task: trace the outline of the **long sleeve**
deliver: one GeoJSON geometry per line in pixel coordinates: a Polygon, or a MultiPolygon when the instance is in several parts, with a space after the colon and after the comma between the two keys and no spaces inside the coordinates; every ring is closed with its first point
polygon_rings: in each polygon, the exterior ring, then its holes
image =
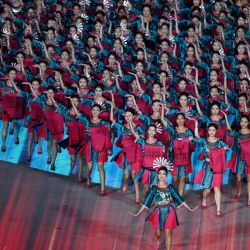
{"type": "Polygon", "coordinates": [[[181,205],[184,201],[184,200],[180,195],[174,186],[170,184],[169,187],[170,185],[170,190],[172,198],[176,207],[182,206],[181,205]]]}
{"type": "Polygon", "coordinates": [[[157,188],[154,186],[152,186],[149,191],[143,203],[143,205],[147,207],[148,208],[149,208],[154,199],[156,193],[155,189],[157,188]]]}

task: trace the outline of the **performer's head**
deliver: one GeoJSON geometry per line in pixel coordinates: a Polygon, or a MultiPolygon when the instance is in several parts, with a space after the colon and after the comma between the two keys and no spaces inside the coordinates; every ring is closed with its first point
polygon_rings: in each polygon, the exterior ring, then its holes
{"type": "Polygon", "coordinates": [[[78,83],[79,88],[87,88],[88,86],[88,80],[86,76],[81,76],[79,79],[77,85],[78,83]]]}
{"type": "Polygon", "coordinates": [[[179,97],[179,102],[182,107],[186,107],[188,102],[188,94],[186,92],[182,92],[179,97]]]}
{"type": "Polygon", "coordinates": [[[176,122],[177,126],[184,126],[185,120],[185,115],[182,113],[178,113],[180,114],[177,114],[176,118],[176,122]]]}
{"type": "Polygon", "coordinates": [[[147,128],[147,133],[148,137],[153,138],[155,137],[156,133],[156,126],[152,124],[148,126],[150,127],[147,128]]]}
{"type": "Polygon", "coordinates": [[[32,88],[32,89],[37,91],[39,89],[40,85],[41,84],[40,79],[35,79],[31,82],[32,88]]]}
{"type": "Polygon", "coordinates": [[[157,173],[158,171],[158,180],[161,181],[165,181],[166,177],[167,177],[168,171],[166,167],[164,166],[160,166],[162,167],[158,168],[157,173]]]}
{"type": "Polygon", "coordinates": [[[97,97],[101,97],[103,92],[103,87],[101,85],[97,85],[94,89],[95,96],[97,97]]]}
{"type": "Polygon", "coordinates": [[[242,115],[240,121],[240,125],[242,129],[244,129],[248,128],[250,117],[249,119],[249,115],[242,115]]]}
{"type": "Polygon", "coordinates": [[[56,92],[56,90],[54,86],[50,85],[49,87],[48,85],[47,92],[47,98],[49,99],[54,98],[54,96],[56,92]]]}
{"type": "Polygon", "coordinates": [[[210,114],[213,115],[218,115],[220,111],[220,106],[219,102],[216,101],[212,103],[210,107],[210,114]]]}
{"type": "Polygon", "coordinates": [[[160,104],[160,101],[158,100],[154,100],[152,103],[152,108],[153,112],[160,112],[160,106],[161,108],[160,104]]]}
{"type": "Polygon", "coordinates": [[[129,124],[132,120],[133,121],[134,116],[135,114],[135,110],[132,108],[127,108],[125,111],[125,119],[129,124]]]}
{"type": "Polygon", "coordinates": [[[94,104],[91,108],[91,110],[93,118],[95,117],[99,117],[100,114],[102,109],[100,105],[96,104],[94,104]]]}
{"type": "Polygon", "coordinates": [[[208,132],[208,136],[211,137],[215,137],[216,135],[216,134],[218,127],[215,123],[210,123],[208,126],[207,130],[208,132]]]}

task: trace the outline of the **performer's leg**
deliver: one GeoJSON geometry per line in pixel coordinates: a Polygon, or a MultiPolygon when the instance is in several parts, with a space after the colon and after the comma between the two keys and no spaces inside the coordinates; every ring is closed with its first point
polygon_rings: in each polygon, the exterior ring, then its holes
{"type": "Polygon", "coordinates": [[[53,139],[52,142],[52,157],[51,166],[51,170],[55,170],[55,163],[57,155],[57,147],[58,141],[55,139],[53,139]]]}
{"type": "Polygon", "coordinates": [[[82,176],[83,162],[83,156],[78,154],[78,181],[82,181],[82,176]]]}
{"type": "Polygon", "coordinates": [[[204,189],[203,193],[202,206],[202,207],[206,208],[207,206],[207,197],[211,191],[210,189],[204,189]]]}
{"type": "Polygon", "coordinates": [[[166,239],[166,249],[169,250],[171,249],[172,237],[172,230],[168,229],[165,231],[166,239]]]}
{"type": "Polygon", "coordinates": [[[220,188],[216,187],[214,188],[215,194],[214,193],[215,199],[217,211],[216,215],[219,216],[221,215],[221,192],[220,188]]]}
{"type": "Polygon", "coordinates": [[[32,145],[34,134],[35,133],[31,132],[28,134],[28,138],[27,151],[27,160],[29,161],[31,158],[31,151],[32,145]]]}
{"type": "Polygon", "coordinates": [[[122,193],[125,193],[127,189],[128,181],[130,175],[129,171],[124,170],[126,171],[124,171],[123,180],[122,193]]]}
{"type": "Polygon", "coordinates": [[[139,183],[135,181],[134,183],[135,189],[135,203],[138,204],[140,203],[140,194],[139,187],[139,183]]]}
{"type": "Polygon", "coordinates": [[[241,174],[237,174],[236,177],[237,192],[235,198],[240,198],[241,193],[242,191],[242,187],[243,183],[242,182],[242,178],[241,174]]]}
{"type": "Polygon", "coordinates": [[[100,178],[101,190],[101,194],[104,194],[105,192],[105,178],[104,163],[102,162],[98,162],[98,167],[100,178]]]}
{"type": "Polygon", "coordinates": [[[157,229],[155,232],[155,235],[157,240],[155,249],[159,249],[160,248],[161,238],[162,232],[161,231],[157,229]]]}
{"type": "Polygon", "coordinates": [[[87,188],[89,188],[91,184],[91,175],[93,166],[92,162],[87,162],[87,166],[86,177],[87,179],[86,184],[87,188]]]}
{"type": "Polygon", "coordinates": [[[70,165],[71,169],[73,169],[75,164],[76,159],[76,155],[74,154],[73,153],[70,157],[71,161],[70,165]]]}
{"type": "Polygon", "coordinates": [[[179,186],[178,190],[180,195],[182,196],[184,192],[186,181],[186,177],[185,176],[181,176],[180,179],[179,186]]]}
{"type": "Polygon", "coordinates": [[[250,207],[250,174],[247,174],[247,186],[248,198],[248,202],[247,206],[250,207]]]}
{"type": "Polygon", "coordinates": [[[144,197],[146,197],[148,193],[149,189],[149,185],[144,185],[144,197]]]}
{"type": "Polygon", "coordinates": [[[173,180],[176,188],[178,189],[179,183],[179,181],[178,176],[173,176],[173,180]]]}
{"type": "Polygon", "coordinates": [[[3,122],[2,135],[2,152],[6,151],[6,143],[7,131],[9,122],[5,121],[7,122],[3,122]]]}
{"type": "Polygon", "coordinates": [[[52,136],[49,132],[48,134],[47,143],[47,151],[48,157],[47,164],[51,164],[52,152],[52,139],[53,141],[52,136]]]}
{"type": "Polygon", "coordinates": [[[135,189],[135,203],[138,204],[139,204],[140,199],[139,198],[139,185],[136,181],[135,178],[135,174],[132,170],[132,177],[135,189]]]}
{"type": "Polygon", "coordinates": [[[38,154],[42,154],[42,147],[44,140],[44,138],[42,137],[38,137],[38,154]]]}
{"type": "Polygon", "coordinates": [[[15,139],[15,143],[18,144],[19,144],[19,139],[18,134],[19,136],[20,125],[18,120],[13,120],[14,131],[15,139]]]}
{"type": "Polygon", "coordinates": [[[14,134],[14,127],[13,122],[10,122],[10,125],[9,134],[12,135],[14,134]]]}

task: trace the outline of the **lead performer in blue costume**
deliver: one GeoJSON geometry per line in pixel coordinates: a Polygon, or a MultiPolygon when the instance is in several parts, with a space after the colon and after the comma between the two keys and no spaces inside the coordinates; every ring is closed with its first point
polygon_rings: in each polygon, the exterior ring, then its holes
{"type": "Polygon", "coordinates": [[[172,230],[179,224],[176,212],[176,207],[185,206],[189,211],[194,212],[198,207],[191,208],[184,200],[177,191],[173,185],[167,183],[166,179],[168,171],[168,168],[164,166],[160,166],[157,171],[158,181],[158,185],[152,185],[146,197],[140,210],[136,213],[130,213],[136,217],[141,214],[144,210],[149,208],[154,199],[156,205],[153,211],[146,219],[146,221],[150,221],[156,231],[155,230],[155,234],[157,239],[157,244],[156,249],[158,249],[160,245],[160,239],[163,232],[165,230],[166,240],[166,249],[170,250],[171,246],[172,238],[172,230]]]}

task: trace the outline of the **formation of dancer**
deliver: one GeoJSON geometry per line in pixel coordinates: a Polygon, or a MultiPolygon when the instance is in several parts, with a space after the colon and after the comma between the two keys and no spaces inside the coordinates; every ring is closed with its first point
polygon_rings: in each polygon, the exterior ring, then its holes
{"type": "MultiPolygon", "coordinates": [[[[20,126],[24,126],[28,129],[27,162],[31,161],[32,155],[36,152],[41,157],[46,157],[52,171],[58,168],[57,155],[61,150],[62,142],[67,145],[72,169],[78,160],[78,181],[83,182],[83,166],[87,164],[86,187],[90,187],[93,164],[97,164],[100,175],[100,194],[105,196],[105,175],[104,164],[110,159],[125,171],[120,193],[125,194],[128,188],[128,179],[132,178],[135,189],[135,203],[139,204],[141,200],[139,189],[141,183],[144,188],[145,206],[149,206],[153,197],[157,198],[156,191],[167,186],[162,182],[157,186],[158,179],[167,173],[164,169],[158,172],[153,167],[154,162],[163,158],[174,163],[172,172],[174,186],[169,186],[168,192],[172,193],[175,204],[181,203],[187,181],[191,187],[196,183],[203,189],[202,209],[207,207],[207,195],[214,189],[217,216],[221,216],[221,188],[224,176],[228,169],[236,175],[237,187],[235,197],[238,201],[241,197],[244,176],[247,176],[248,206],[250,208],[250,141],[249,118],[250,104],[249,100],[250,16],[250,7],[247,0],[226,1],[218,0],[117,0],[47,0],[24,1],[20,0],[4,0],[0,8],[0,99],[2,123],[2,140],[1,151],[6,152],[6,138],[12,134],[15,144],[19,144],[19,134],[20,126]],[[114,144],[120,149],[119,154],[111,157],[114,144]],[[38,152],[33,151],[34,143],[38,143],[38,152]],[[43,153],[42,146],[47,143],[47,151],[43,153]],[[69,138],[62,138],[66,129],[69,138]]],[[[161,225],[161,229],[170,228],[161,225]]],[[[172,209],[167,205],[167,211],[172,209]]]]}

